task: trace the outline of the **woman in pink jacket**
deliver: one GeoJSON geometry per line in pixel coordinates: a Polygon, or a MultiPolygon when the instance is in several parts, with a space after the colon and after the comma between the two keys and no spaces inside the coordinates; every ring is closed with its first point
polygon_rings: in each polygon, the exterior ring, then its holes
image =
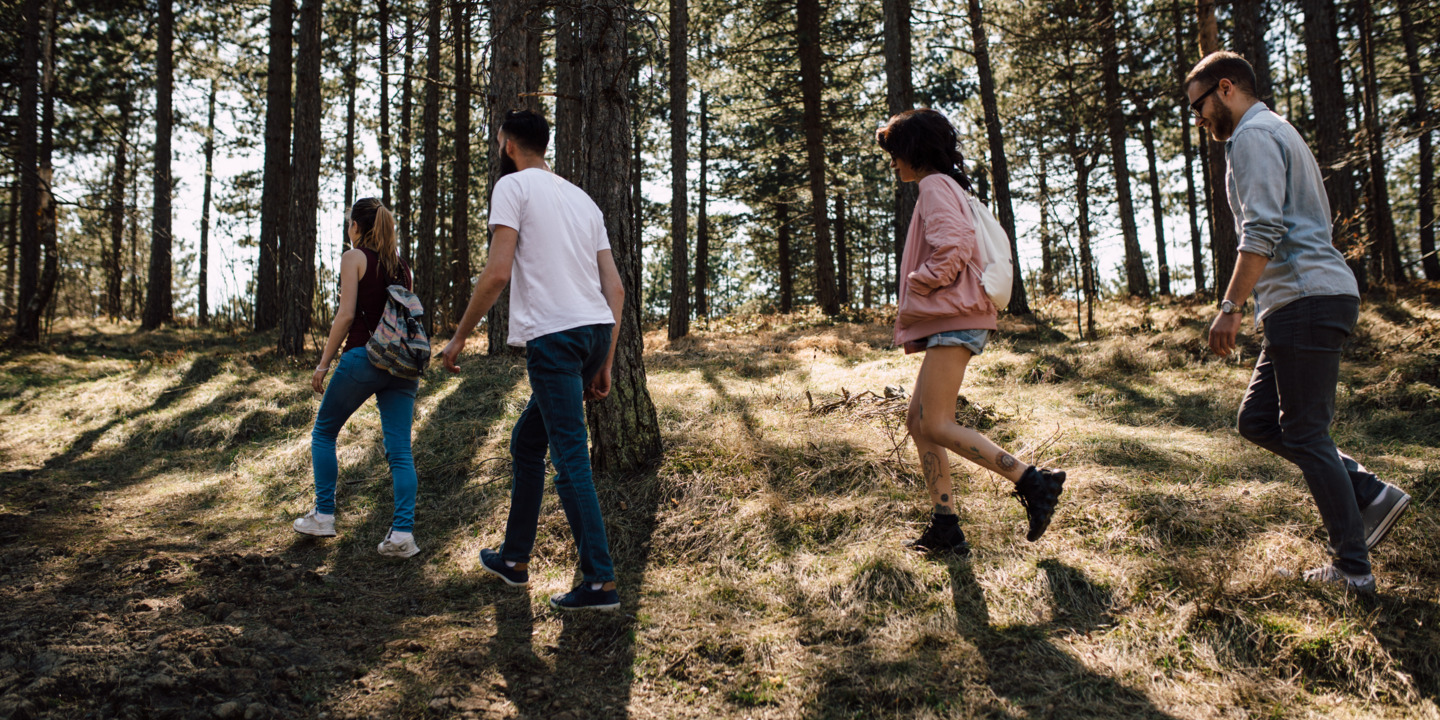
{"type": "Polygon", "coordinates": [[[917,448],[934,513],[923,536],[907,544],[921,552],[950,551],[965,555],[969,549],[955,509],[947,449],[1016,483],[1014,493],[1026,510],[1029,523],[1027,541],[1036,541],[1049,525],[1066,473],[1027,465],[973,429],[960,426],[955,419],[956,400],[970,358],[982,352],[990,333],[996,329],[997,309],[984,291],[980,275],[984,264],[973,221],[961,192],[973,190],[964,170],[957,131],[943,115],[931,109],[915,109],[895,115],[877,133],[878,144],[888,153],[901,182],[918,182],[919,193],[904,247],[894,339],[907,353],[926,352],[907,413],[907,426],[917,448]]]}

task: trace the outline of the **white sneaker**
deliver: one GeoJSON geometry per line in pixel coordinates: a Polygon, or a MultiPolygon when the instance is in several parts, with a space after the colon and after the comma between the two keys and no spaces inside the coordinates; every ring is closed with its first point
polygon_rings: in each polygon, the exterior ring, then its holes
{"type": "Polygon", "coordinates": [[[313,510],[293,522],[293,527],[296,532],[313,536],[328,537],[336,536],[333,516],[328,520],[324,520],[317,517],[317,512],[313,510]]]}
{"type": "Polygon", "coordinates": [[[420,552],[420,549],[410,534],[406,533],[400,538],[395,538],[396,532],[392,528],[387,534],[385,540],[380,543],[377,549],[379,554],[392,557],[409,558],[420,552]]]}
{"type": "Polygon", "coordinates": [[[1303,572],[1302,578],[1307,582],[1319,584],[1329,584],[1340,585],[1349,590],[1363,594],[1372,595],[1376,593],[1376,582],[1372,573],[1362,576],[1349,575],[1330,564],[1303,572]]]}

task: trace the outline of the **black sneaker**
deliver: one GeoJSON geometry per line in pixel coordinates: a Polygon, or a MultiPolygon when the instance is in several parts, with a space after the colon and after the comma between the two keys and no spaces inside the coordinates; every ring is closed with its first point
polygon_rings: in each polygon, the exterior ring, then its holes
{"type": "Polygon", "coordinates": [[[969,555],[970,548],[963,532],[958,523],[940,524],[933,520],[920,537],[905,543],[906,548],[923,553],[940,553],[949,552],[962,556],[969,555]]]}
{"type": "Polygon", "coordinates": [[[616,589],[603,590],[591,590],[589,582],[582,582],[568,593],[552,596],[549,602],[552,608],[565,611],[584,610],[612,611],[620,608],[620,600],[616,589]]]}
{"type": "Polygon", "coordinates": [[[1026,539],[1032,543],[1041,537],[1049,525],[1066,477],[1065,471],[1043,469],[1033,466],[1025,472],[1012,493],[1026,509],[1029,525],[1026,539]]]}
{"type": "Polygon", "coordinates": [[[1380,494],[1361,512],[1368,550],[1373,550],[1387,535],[1398,519],[1403,515],[1411,501],[1411,497],[1396,486],[1386,483],[1380,494]]]}
{"type": "Polygon", "coordinates": [[[479,556],[481,569],[499,577],[507,584],[513,586],[524,586],[528,584],[528,568],[523,569],[518,565],[514,568],[508,567],[497,551],[486,548],[481,550],[479,556]]]}

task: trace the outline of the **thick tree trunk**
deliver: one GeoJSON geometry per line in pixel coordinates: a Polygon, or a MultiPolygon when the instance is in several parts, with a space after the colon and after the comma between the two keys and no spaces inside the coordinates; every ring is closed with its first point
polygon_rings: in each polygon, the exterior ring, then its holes
{"type": "Polygon", "coordinates": [[[439,309],[435,304],[436,246],[438,231],[439,173],[439,126],[442,40],[441,35],[442,0],[429,0],[427,11],[427,39],[424,105],[422,116],[422,154],[420,211],[415,241],[415,254],[413,260],[415,293],[425,309],[424,323],[428,331],[433,332],[435,315],[439,309]]]}
{"type": "MultiPolygon", "coordinates": [[[[525,21],[532,0],[492,0],[491,12],[489,115],[490,123],[487,141],[489,152],[489,166],[487,194],[493,194],[494,188],[500,177],[500,150],[495,138],[507,112],[525,107],[525,100],[520,96],[525,90],[527,78],[527,33],[525,21]]],[[[493,355],[507,352],[509,293],[508,287],[499,297],[487,316],[488,353],[493,355]]]]}
{"type": "Polygon", "coordinates": [[[20,84],[18,116],[17,161],[20,190],[20,227],[18,295],[16,305],[15,341],[32,342],[39,340],[39,313],[31,308],[31,300],[37,292],[39,283],[41,246],[38,111],[39,79],[36,69],[41,56],[41,22],[42,8],[40,0],[26,0],[23,10],[22,64],[17,76],[20,84]]]}
{"type": "MultiPolygon", "coordinates": [[[[346,216],[355,201],[356,168],[355,161],[357,71],[358,49],[358,15],[352,14],[348,26],[349,43],[347,60],[343,72],[343,80],[346,99],[345,134],[343,157],[344,173],[343,208],[346,216]]],[[[342,218],[339,223],[340,227],[340,241],[339,246],[343,252],[349,245],[348,232],[348,221],[342,218]]]]}
{"type": "Polygon", "coordinates": [[[319,197],[319,180],[322,153],[321,114],[322,81],[321,72],[321,45],[323,0],[305,0],[299,11],[295,84],[293,171],[291,182],[293,193],[286,234],[290,241],[284,265],[286,295],[282,300],[278,349],[283,355],[298,356],[304,352],[305,341],[310,328],[315,277],[315,258],[319,197]]]}
{"type": "Polygon", "coordinates": [[[556,86],[554,135],[555,153],[555,173],[575,183],[579,179],[578,160],[581,155],[580,143],[583,126],[582,105],[580,99],[580,65],[581,49],[575,8],[562,4],[555,8],[555,70],[556,86]]]}
{"type": "Polygon", "coordinates": [[[1440,280],[1440,257],[1436,254],[1435,235],[1435,222],[1434,169],[1432,138],[1433,129],[1429,122],[1430,113],[1427,96],[1426,79],[1420,65],[1418,44],[1411,9],[1414,0],[1401,0],[1398,5],[1407,66],[1415,107],[1411,120],[1419,135],[1419,170],[1417,200],[1419,207],[1419,245],[1425,278],[1429,280],[1440,280]]]}
{"type": "Polygon", "coordinates": [[[815,262],[816,298],[824,314],[833,316],[840,311],[836,294],[834,262],[828,216],[824,118],[821,111],[823,62],[821,43],[821,13],[819,0],[797,0],[797,41],[801,75],[802,115],[811,198],[811,211],[815,240],[815,262]]]}
{"type": "Polygon", "coordinates": [[[202,208],[199,257],[198,287],[197,292],[198,323],[203,326],[209,323],[208,287],[208,276],[210,214],[212,202],[213,169],[216,99],[218,87],[218,77],[211,76],[207,107],[206,141],[204,147],[205,165],[202,200],[202,208]]]}
{"type": "Polygon", "coordinates": [[[112,170],[110,217],[110,249],[105,255],[107,268],[106,303],[107,314],[112,322],[118,321],[123,313],[122,287],[123,271],[121,256],[123,249],[125,221],[125,197],[128,156],[128,138],[126,137],[130,114],[130,100],[128,89],[119,101],[119,117],[117,123],[120,130],[116,142],[112,170]]]}
{"type": "Polygon", "coordinates": [[[688,9],[686,0],[669,0],[670,38],[669,77],[670,83],[671,176],[671,285],[668,339],[675,340],[688,334],[689,324],[688,200],[687,195],[688,141],[688,44],[687,31],[688,9]]]}
{"type": "MultiPolygon", "coordinates": [[[[1203,243],[1198,221],[1197,196],[1194,175],[1195,150],[1192,141],[1192,115],[1187,98],[1182,91],[1178,108],[1185,165],[1186,203],[1190,229],[1195,296],[1202,296],[1206,289],[1206,273],[1203,255],[1203,243]]],[[[1188,42],[1184,29],[1182,9],[1177,4],[1174,14],[1176,50],[1176,63],[1177,83],[1182,83],[1191,66],[1186,49],[1188,42]]]]}
{"type": "Polygon", "coordinates": [[[279,317],[279,301],[282,295],[278,267],[284,260],[288,234],[285,230],[290,208],[290,172],[293,0],[271,0],[267,78],[265,146],[259,253],[256,271],[255,310],[255,329],[263,331],[275,327],[279,317]]]}
{"type": "Polygon", "coordinates": [[[142,329],[154,329],[173,320],[172,275],[172,214],[171,141],[173,121],[172,95],[173,91],[173,31],[174,27],[173,0],[158,0],[159,15],[157,23],[156,78],[156,135],[153,174],[154,179],[150,258],[145,311],[142,320],[142,329]]]}
{"type": "Polygon", "coordinates": [[[1047,298],[1055,296],[1055,262],[1053,246],[1054,242],[1050,226],[1050,203],[1048,193],[1047,163],[1042,159],[1038,164],[1037,182],[1038,186],[1037,196],[1040,214],[1039,231],[1042,254],[1042,266],[1040,278],[1041,294],[1047,298]]]}
{"type": "Polygon", "coordinates": [[[1357,193],[1350,158],[1350,133],[1345,111],[1347,106],[1342,75],[1344,60],[1340,48],[1334,0],[1300,0],[1305,17],[1304,25],[1307,69],[1314,117],[1316,151],[1334,220],[1333,232],[1335,245],[1345,256],[1363,291],[1367,285],[1357,193]]]}
{"type": "Polygon", "coordinates": [[[994,191],[994,204],[999,221],[1009,237],[1014,268],[1011,297],[1006,310],[1013,315],[1027,315],[1031,313],[1019,261],[1018,242],[1012,205],[1008,171],[1008,163],[1005,153],[1002,127],[998,114],[998,103],[988,50],[988,41],[979,0],[968,0],[970,22],[989,148],[994,191]]]}
{"type": "Polygon", "coordinates": [[[454,134],[452,142],[454,146],[451,261],[452,308],[450,314],[453,323],[459,324],[470,298],[469,194],[471,168],[470,137],[471,131],[470,108],[471,103],[470,56],[470,22],[466,4],[457,2],[452,5],[452,23],[455,40],[454,54],[455,64],[454,134]]]}
{"type": "Polygon", "coordinates": [[[793,274],[791,258],[791,232],[789,222],[789,207],[786,200],[782,198],[776,208],[777,238],[780,300],[780,313],[790,313],[793,308],[793,274]]]}
{"type": "Polygon", "coordinates": [[[603,212],[615,261],[625,289],[625,302],[612,373],[612,391],[605,400],[589,404],[588,411],[594,469],[603,472],[625,472],[638,470],[659,460],[662,450],[658,419],[646,385],[641,318],[642,261],[639,228],[631,227],[629,142],[631,131],[627,30],[626,21],[632,10],[630,0],[598,0],[579,9],[580,34],[583,41],[580,93],[585,124],[582,140],[585,149],[580,184],[603,212]]]}
{"type": "MultiPolygon", "coordinates": [[[[1227,288],[1237,259],[1238,247],[1234,218],[1228,203],[1228,195],[1224,185],[1226,174],[1226,162],[1223,143],[1217,143],[1206,137],[1202,155],[1207,163],[1207,193],[1211,230],[1211,252],[1216,285],[1215,296],[1222,297],[1227,288]]],[[[1200,53],[1203,57],[1219,49],[1217,25],[1213,0],[1198,0],[1200,53]]]]}
{"type": "Polygon", "coordinates": [[[523,95],[520,100],[521,107],[537,112],[543,112],[544,108],[540,95],[543,89],[545,60],[543,49],[546,21],[545,17],[546,3],[539,0],[526,0],[524,11],[525,44],[523,95]]]}
{"type": "MultiPolygon", "coordinates": [[[[911,22],[911,0],[883,0],[884,28],[884,46],[887,110],[892,115],[914,108],[914,94],[912,76],[911,22]]],[[[905,241],[918,195],[918,184],[897,182],[894,197],[893,242],[896,276],[903,256],[905,241]]]]}
{"type": "Polygon", "coordinates": [[[1149,183],[1156,240],[1156,260],[1158,272],[1159,293],[1164,296],[1171,296],[1170,276],[1164,227],[1163,201],[1160,189],[1159,174],[1153,128],[1153,121],[1148,109],[1143,118],[1143,141],[1146,151],[1149,183]]]}
{"type": "Polygon", "coordinates": [[[1268,27],[1268,21],[1264,14],[1264,0],[1235,0],[1231,10],[1234,27],[1234,50],[1243,56],[1251,65],[1255,73],[1257,83],[1256,88],[1257,96],[1273,110],[1275,106],[1272,94],[1272,86],[1269,53],[1265,38],[1268,27]]]}
{"type": "Polygon", "coordinates": [[[707,202],[709,138],[708,134],[707,93],[702,89],[699,95],[699,177],[697,215],[695,275],[695,317],[708,318],[710,307],[707,297],[709,266],[709,226],[707,202]]]}
{"type": "Polygon", "coordinates": [[[381,201],[387,208],[391,208],[391,144],[389,70],[390,42],[389,33],[389,0],[377,0],[377,22],[378,52],[380,91],[378,100],[379,128],[378,138],[381,166],[381,201]]]}
{"type": "Polygon", "coordinates": [[[1107,122],[1112,165],[1116,186],[1116,198],[1120,213],[1124,243],[1127,291],[1130,296],[1148,298],[1151,292],[1138,237],[1131,192],[1128,156],[1126,151],[1127,123],[1122,103],[1122,89],[1120,83],[1120,61],[1117,35],[1119,19],[1113,0],[1101,0],[1098,4],[1100,38],[1102,45],[1103,83],[1107,112],[1107,122]]]}
{"type": "Polygon", "coordinates": [[[1372,259],[1373,276],[1382,283],[1391,284],[1401,283],[1406,280],[1401,263],[1388,190],[1388,176],[1384,154],[1383,132],[1380,124],[1377,74],[1375,53],[1374,6],[1373,0],[1361,0],[1359,9],[1361,17],[1361,48],[1363,79],[1366,147],[1370,171],[1370,181],[1368,187],[1368,203],[1371,220],[1373,252],[1372,259]]]}
{"type": "Polygon", "coordinates": [[[19,192],[20,186],[18,180],[10,185],[7,207],[6,234],[6,264],[3,307],[4,316],[0,318],[0,323],[13,322],[16,302],[16,276],[18,263],[20,202],[19,192]]]}
{"type": "Polygon", "coordinates": [[[836,193],[835,204],[835,239],[839,295],[839,301],[842,306],[847,306],[851,303],[850,262],[850,253],[847,240],[847,224],[846,197],[843,187],[836,193]]]}
{"type": "Polygon", "coordinates": [[[412,158],[414,145],[413,110],[413,84],[412,80],[414,47],[414,26],[411,8],[407,5],[404,10],[404,54],[402,70],[400,137],[400,167],[398,180],[396,214],[398,239],[401,256],[413,264],[412,243],[414,226],[413,215],[412,158]]]}

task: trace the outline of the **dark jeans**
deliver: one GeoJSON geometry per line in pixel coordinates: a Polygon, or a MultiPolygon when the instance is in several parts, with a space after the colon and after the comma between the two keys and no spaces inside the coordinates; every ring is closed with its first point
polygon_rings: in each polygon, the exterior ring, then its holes
{"type": "Polygon", "coordinates": [[[549,334],[527,342],[527,370],[533,394],[512,431],[512,500],[500,557],[507,561],[528,562],[535,543],[537,524],[545,485],[545,459],[547,448],[556,471],[555,486],[577,546],[580,568],[586,582],[609,582],[615,579],[603,520],[592,478],[582,389],[602,366],[609,350],[613,324],[587,326],[549,334]]]}
{"type": "Polygon", "coordinates": [[[1361,513],[1381,492],[1384,484],[1352,458],[1339,451],[1328,434],[1333,417],[1342,345],[1350,335],[1358,315],[1358,299],[1347,296],[1323,296],[1298,299],[1271,313],[1264,322],[1264,344],[1238,415],[1238,431],[1247,439],[1300,467],[1327,531],[1335,567],[1354,576],[1371,573],[1361,513]]]}

